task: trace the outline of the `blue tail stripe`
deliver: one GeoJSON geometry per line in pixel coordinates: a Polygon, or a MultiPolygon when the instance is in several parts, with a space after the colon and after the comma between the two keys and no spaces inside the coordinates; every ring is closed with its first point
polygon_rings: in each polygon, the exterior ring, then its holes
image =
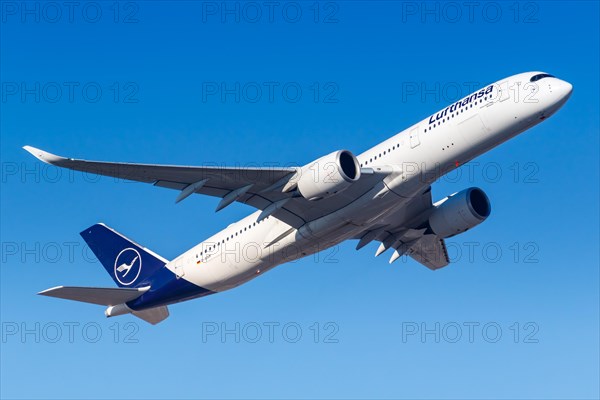
{"type": "Polygon", "coordinates": [[[201,297],[215,293],[215,292],[196,285],[182,278],[177,278],[175,274],[166,268],[163,268],[152,277],[151,288],[141,296],[127,303],[128,307],[134,310],[140,310],[154,307],[162,305],[167,305],[176,303],[194,298],[201,297]]]}

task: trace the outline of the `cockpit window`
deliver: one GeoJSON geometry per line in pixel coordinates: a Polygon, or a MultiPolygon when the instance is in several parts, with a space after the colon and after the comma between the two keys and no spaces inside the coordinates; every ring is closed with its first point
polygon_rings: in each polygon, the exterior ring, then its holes
{"type": "Polygon", "coordinates": [[[534,82],[547,77],[554,77],[553,75],[547,74],[538,74],[531,77],[530,82],[534,82]]]}

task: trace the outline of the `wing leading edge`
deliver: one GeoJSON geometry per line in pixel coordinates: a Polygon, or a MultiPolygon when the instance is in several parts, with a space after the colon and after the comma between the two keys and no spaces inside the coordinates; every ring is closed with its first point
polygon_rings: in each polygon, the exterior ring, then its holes
{"type": "Polygon", "coordinates": [[[277,168],[248,168],[201,166],[186,166],[90,161],[63,157],[29,146],[24,146],[24,149],[43,162],[68,169],[146,183],[161,187],[181,191],[176,198],[176,203],[195,193],[221,198],[217,211],[234,202],[240,202],[267,212],[260,213],[262,218],[269,214],[296,228],[339,209],[350,203],[371,189],[376,183],[384,178],[385,174],[375,173],[365,174],[349,188],[334,197],[316,201],[310,201],[292,192],[288,193],[282,191],[282,187],[292,178],[299,168],[295,167],[277,168]]]}

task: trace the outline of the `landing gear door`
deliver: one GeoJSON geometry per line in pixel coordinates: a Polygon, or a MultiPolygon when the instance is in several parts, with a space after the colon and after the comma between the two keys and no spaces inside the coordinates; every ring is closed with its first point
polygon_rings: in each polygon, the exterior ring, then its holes
{"type": "Polygon", "coordinates": [[[419,127],[415,127],[417,128],[413,128],[410,132],[410,147],[413,148],[417,147],[420,143],[419,134],[419,127]]]}
{"type": "Polygon", "coordinates": [[[490,131],[485,125],[480,115],[476,114],[461,122],[458,126],[460,132],[466,142],[472,144],[484,142],[489,137],[490,131]]]}

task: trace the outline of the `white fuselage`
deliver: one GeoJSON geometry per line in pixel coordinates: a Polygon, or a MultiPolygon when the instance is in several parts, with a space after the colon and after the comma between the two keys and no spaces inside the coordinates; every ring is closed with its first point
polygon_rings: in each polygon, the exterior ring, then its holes
{"type": "MultiPolygon", "coordinates": [[[[300,258],[331,247],[366,230],[392,214],[397,216],[409,199],[443,175],[491,149],[549,117],[565,103],[572,90],[571,84],[550,76],[535,82],[529,81],[534,71],[513,76],[489,85],[434,114],[359,155],[358,160],[363,168],[392,167],[393,173],[355,201],[332,213],[296,229],[272,216],[257,222],[260,210],[229,226],[168,263],[167,267],[182,279],[214,292],[224,291],[242,284],[280,264],[300,258]]],[[[407,221],[416,216],[407,213],[404,217],[407,221]]]]}

